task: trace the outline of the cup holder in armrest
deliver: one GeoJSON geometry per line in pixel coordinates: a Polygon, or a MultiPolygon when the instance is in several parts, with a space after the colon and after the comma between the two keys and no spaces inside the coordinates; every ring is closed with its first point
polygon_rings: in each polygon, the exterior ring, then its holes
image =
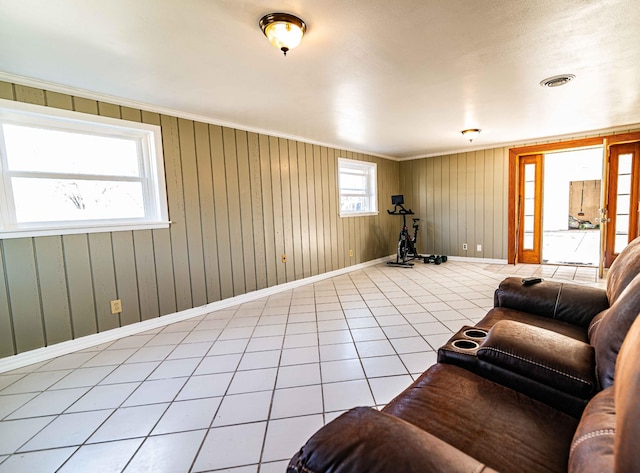
{"type": "Polygon", "coordinates": [[[456,348],[463,350],[473,350],[478,349],[479,345],[476,341],[472,340],[462,339],[457,339],[452,342],[452,345],[456,348]]]}
{"type": "Polygon", "coordinates": [[[446,344],[439,348],[438,353],[438,362],[445,363],[454,364],[474,371],[474,366],[478,363],[477,352],[487,335],[486,330],[471,326],[463,326],[457,333],[452,336],[446,344]]]}
{"type": "Polygon", "coordinates": [[[483,339],[487,336],[487,332],[485,330],[474,328],[470,329],[468,329],[463,331],[463,333],[466,337],[474,339],[483,339]]]}

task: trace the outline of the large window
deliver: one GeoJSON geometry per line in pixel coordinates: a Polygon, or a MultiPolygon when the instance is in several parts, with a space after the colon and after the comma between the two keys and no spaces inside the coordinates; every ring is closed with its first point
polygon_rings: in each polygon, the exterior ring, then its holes
{"type": "Polygon", "coordinates": [[[347,216],[366,215],[377,215],[377,189],[376,182],[377,167],[375,163],[351,160],[342,158],[338,158],[338,173],[340,200],[340,215],[343,217],[347,216]]]}
{"type": "Polygon", "coordinates": [[[161,144],[160,127],[3,100],[0,104],[0,238],[4,238],[71,233],[166,227],[168,223],[161,144]]]}

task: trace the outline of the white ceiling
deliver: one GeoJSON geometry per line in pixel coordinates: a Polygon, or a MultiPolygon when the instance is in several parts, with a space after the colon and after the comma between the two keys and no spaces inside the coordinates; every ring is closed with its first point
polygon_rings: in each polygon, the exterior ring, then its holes
{"type": "Polygon", "coordinates": [[[7,77],[18,76],[90,91],[202,117],[212,122],[396,158],[431,155],[605,129],[640,124],[640,0],[631,0],[233,0],[0,0],[0,71],[7,77]],[[268,43],[257,24],[263,14],[280,10],[298,15],[309,24],[301,45],[285,57],[268,43]],[[562,88],[542,88],[538,83],[546,77],[566,73],[576,74],[576,79],[562,88]],[[482,133],[471,145],[459,132],[466,128],[482,128],[482,133]]]}

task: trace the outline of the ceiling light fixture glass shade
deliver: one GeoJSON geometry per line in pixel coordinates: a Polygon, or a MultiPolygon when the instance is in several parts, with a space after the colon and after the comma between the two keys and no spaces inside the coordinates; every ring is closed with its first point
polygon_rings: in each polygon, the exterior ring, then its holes
{"type": "Polygon", "coordinates": [[[468,129],[461,131],[462,135],[468,138],[470,142],[472,142],[474,138],[478,136],[481,131],[480,129],[468,129]]]}
{"type": "Polygon", "coordinates": [[[259,23],[261,29],[271,44],[282,51],[285,56],[288,51],[298,46],[307,28],[305,22],[299,18],[293,15],[285,13],[271,13],[262,17],[259,23]]]}

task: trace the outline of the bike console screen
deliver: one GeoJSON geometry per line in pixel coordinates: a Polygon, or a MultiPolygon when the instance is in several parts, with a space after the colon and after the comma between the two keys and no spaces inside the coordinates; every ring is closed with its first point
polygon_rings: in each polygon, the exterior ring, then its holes
{"type": "Polygon", "coordinates": [[[391,198],[392,204],[394,207],[393,211],[391,210],[387,210],[388,214],[395,215],[412,215],[415,213],[410,209],[405,209],[403,205],[404,203],[404,195],[392,195],[391,198]]]}

